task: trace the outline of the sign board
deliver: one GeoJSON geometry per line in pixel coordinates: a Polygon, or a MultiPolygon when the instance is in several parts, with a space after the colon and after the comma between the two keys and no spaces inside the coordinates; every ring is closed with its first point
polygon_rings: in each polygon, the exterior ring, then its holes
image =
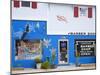
{"type": "Polygon", "coordinates": [[[75,39],[75,44],[76,56],[82,57],[83,56],[95,56],[95,52],[96,48],[95,46],[96,42],[94,39],[77,39],[76,41],[75,39]]]}

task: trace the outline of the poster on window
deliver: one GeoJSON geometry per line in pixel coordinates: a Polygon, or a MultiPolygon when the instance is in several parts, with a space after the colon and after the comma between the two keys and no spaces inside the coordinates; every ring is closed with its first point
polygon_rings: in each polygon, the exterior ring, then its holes
{"type": "Polygon", "coordinates": [[[16,60],[20,60],[33,59],[41,55],[41,41],[39,40],[32,40],[34,41],[28,40],[16,40],[16,60]]]}

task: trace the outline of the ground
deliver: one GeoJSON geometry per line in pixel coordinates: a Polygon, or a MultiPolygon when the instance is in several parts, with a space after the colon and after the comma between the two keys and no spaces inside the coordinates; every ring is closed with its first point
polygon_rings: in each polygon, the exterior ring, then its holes
{"type": "Polygon", "coordinates": [[[12,69],[12,74],[18,74],[22,73],[20,74],[27,73],[32,73],[45,72],[49,72],[62,71],[70,71],[83,70],[96,69],[96,68],[95,64],[88,64],[90,65],[86,64],[88,65],[82,65],[79,67],[74,66],[76,65],[66,66],[59,66],[55,69],[34,69],[30,68],[21,70],[20,68],[20,70],[16,70],[12,69]]]}

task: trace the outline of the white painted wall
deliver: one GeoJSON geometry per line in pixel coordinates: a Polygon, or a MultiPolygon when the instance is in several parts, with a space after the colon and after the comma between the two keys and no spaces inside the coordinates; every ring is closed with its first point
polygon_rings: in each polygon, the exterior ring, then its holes
{"type": "MultiPolygon", "coordinates": [[[[37,5],[37,9],[33,9],[30,7],[31,8],[27,7],[14,8],[13,6],[13,2],[12,5],[12,19],[23,20],[40,20],[44,21],[43,20],[47,21],[47,34],[50,35],[65,35],[71,32],[84,32],[86,33],[91,32],[95,33],[95,7],[93,7],[93,16],[92,18],[88,18],[88,15],[84,16],[80,16],[77,18],[76,18],[73,16],[74,12],[74,5],[61,4],[57,4],[39,3],[37,5]],[[57,16],[64,16],[66,20],[66,22],[64,21],[59,21],[57,20],[57,16]]],[[[79,7],[86,8],[87,10],[88,6],[79,6],[77,7],[81,8],[79,7]]]]}
{"type": "MultiPolygon", "coordinates": [[[[85,33],[91,32],[95,32],[95,7],[93,7],[93,17],[92,18],[88,18],[88,15],[84,16],[80,16],[77,18],[76,19],[73,15],[74,11],[74,8],[73,10],[74,5],[70,5],[56,4],[50,4],[49,13],[49,18],[47,24],[48,25],[47,28],[47,34],[51,35],[54,34],[56,35],[61,34],[62,35],[63,34],[64,35],[69,33],[70,32],[87,32],[85,33]],[[57,15],[64,16],[65,16],[65,17],[67,21],[67,22],[62,21],[58,21],[57,19],[57,15]]],[[[79,8],[82,7],[83,8],[87,8],[87,6],[79,6],[79,8]]]]}
{"type": "MultiPolygon", "coordinates": [[[[21,7],[21,1],[20,4],[20,8],[15,8],[13,5],[13,0],[12,2],[12,19],[26,20],[47,20],[48,6],[48,4],[44,3],[37,3],[37,9],[34,9],[30,7],[31,8],[27,7],[21,7]]],[[[30,5],[31,5],[31,4],[30,3],[30,5]]]]}

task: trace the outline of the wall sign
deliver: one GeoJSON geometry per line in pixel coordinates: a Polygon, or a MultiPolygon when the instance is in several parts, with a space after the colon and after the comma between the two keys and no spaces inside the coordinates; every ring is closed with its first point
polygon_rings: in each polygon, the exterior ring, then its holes
{"type": "Polygon", "coordinates": [[[95,52],[96,48],[95,50],[96,46],[95,48],[96,40],[92,39],[77,39],[76,41],[75,39],[75,44],[76,56],[80,56],[78,57],[85,56],[95,56],[95,52]]]}
{"type": "Polygon", "coordinates": [[[80,8],[80,16],[87,16],[87,8],[80,8]]]}
{"type": "Polygon", "coordinates": [[[57,19],[58,21],[62,21],[67,23],[66,17],[65,16],[61,16],[57,15],[57,19]]]}

